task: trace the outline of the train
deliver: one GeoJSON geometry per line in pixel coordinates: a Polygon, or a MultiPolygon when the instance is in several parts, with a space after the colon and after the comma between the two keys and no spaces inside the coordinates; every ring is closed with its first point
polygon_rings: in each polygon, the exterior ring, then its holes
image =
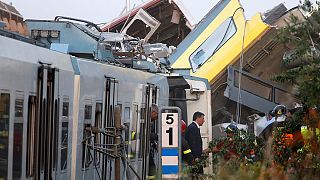
{"type": "MultiPolygon", "coordinates": [[[[63,21],[56,21],[38,20],[27,23],[30,37],[19,35],[0,28],[0,154],[0,179],[70,179],[74,180],[83,179],[145,179],[148,173],[149,143],[148,139],[150,131],[150,113],[152,104],[162,107],[167,106],[178,106],[182,111],[182,117],[189,125],[192,121],[192,114],[196,111],[202,111],[206,116],[206,123],[201,127],[201,131],[205,145],[212,139],[211,120],[211,95],[210,88],[206,79],[164,71],[151,72],[147,70],[129,67],[119,59],[114,59],[112,48],[95,35],[88,26],[78,24],[69,20],[63,21]]],[[[130,62],[143,63],[133,58],[130,62]]]]}
{"type": "Polygon", "coordinates": [[[208,79],[212,92],[212,106],[213,137],[217,138],[225,135],[223,129],[231,122],[236,122],[238,126],[251,132],[254,132],[256,136],[260,136],[262,130],[266,128],[268,124],[263,121],[261,123],[254,120],[261,116],[263,117],[279,105],[283,105],[292,108],[294,103],[299,103],[295,90],[290,84],[281,84],[273,80],[274,75],[282,73],[291,68],[283,66],[283,62],[290,52],[278,39],[277,35],[279,30],[287,25],[290,20],[288,17],[294,16],[301,21],[305,19],[303,13],[296,7],[288,10],[283,3],[276,6],[262,14],[258,13],[249,19],[245,17],[244,10],[239,0],[222,0],[217,3],[188,35],[177,47],[175,52],[170,55],[169,59],[172,69],[189,69],[190,75],[208,79]]]}

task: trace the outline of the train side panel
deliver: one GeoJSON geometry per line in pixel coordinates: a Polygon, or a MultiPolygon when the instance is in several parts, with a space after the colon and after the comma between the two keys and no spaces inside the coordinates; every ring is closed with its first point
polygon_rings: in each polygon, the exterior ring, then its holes
{"type": "MultiPolygon", "coordinates": [[[[142,147],[146,145],[145,138],[142,138],[145,124],[148,105],[146,99],[148,88],[154,88],[154,103],[164,106],[168,104],[168,84],[166,78],[163,76],[126,68],[118,67],[80,59],[77,60],[80,71],[80,77],[79,118],[77,131],[78,131],[76,159],[76,168],[75,179],[81,178],[98,177],[98,176],[107,177],[111,179],[115,178],[114,158],[109,155],[98,154],[94,149],[88,148],[90,143],[95,144],[88,141],[88,147],[81,145],[82,139],[87,139],[88,135],[84,129],[93,126],[103,128],[114,127],[114,109],[118,107],[121,111],[121,125],[126,127],[123,137],[124,143],[128,144],[128,148],[125,151],[126,156],[137,173],[142,177],[142,163],[145,158],[142,152],[142,147]],[[91,155],[98,158],[93,161],[91,155]],[[97,166],[93,165],[98,162],[97,166]]],[[[96,136],[101,144],[114,144],[112,139],[105,136],[97,135],[96,136]]],[[[121,163],[120,172],[124,171],[126,166],[121,163]]],[[[123,178],[127,175],[121,172],[123,178]]]]}
{"type": "MultiPolygon", "coordinates": [[[[0,71],[1,107],[2,119],[4,127],[1,131],[3,135],[0,139],[4,139],[8,143],[4,143],[4,149],[1,153],[4,164],[1,164],[1,169],[8,171],[6,172],[2,171],[0,177],[7,179],[28,179],[36,176],[33,170],[36,166],[35,161],[41,157],[37,155],[41,145],[35,145],[36,135],[40,136],[39,132],[35,132],[36,126],[45,121],[41,118],[37,119],[36,114],[41,110],[38,110],[36,99],[39,86],[39,74],[41,67],[47,66],[45,70],[51,69],[52,76],[55,80],[55,85],[52,84],[52,79],[47,79],[48,86],[52,86],[52,97],[56,96],[56,101],[51,101],[53,112],[61,112],[59,116],[52,114],[47,116],[52,116],[51,121],[53,130],[50,135],[53,141],[47,144],[46,148],[51,147],[54,149],[51,153],[51,161],[42,156],[42,160],[46,162],[52,162],[51,171],[46,173],[58,179],[69,179],[71,166],[68,162],[71,155],[71,147],[68,148],[72,131],[69,125],[72,121],[73,86],[74,76],[73,68],[70,62],[70,56],[55,52],[26,43],[0,36],[0,44],[1,48],[0,57],[1,64],[0,71]]],[[[39,169],[39,176],[44,176],[44,172],[39,169]]],[[[43,154],[50,150],[40,150],[43,154]]],[[[49,137],[48,133],[43,135],[49,137]]]]}

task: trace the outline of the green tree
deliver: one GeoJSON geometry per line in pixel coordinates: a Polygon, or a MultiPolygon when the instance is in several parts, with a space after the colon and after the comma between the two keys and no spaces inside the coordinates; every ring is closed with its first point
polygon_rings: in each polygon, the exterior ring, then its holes
{"type": "Polygon", "coordinates": [[[279,32],[278,37],[281,43],[282,43],[288,47],[294,47],[292,54],[285,59],[284,62],[286,64],[298,64],[298,66],[294,68],[288,70],[282,74],[276,76],[274,79],[280,82],[285,82],[290,83],[297,88],[298,92],[298,96],[306,108],[310,108],[317,107],[320,103],[320,98],[319,94],[320,90],[320,49],[319,45],[320,39],[320,13],[318,7],[314,7],[309,0],[305,0],[301,5],[301,8],[310,16],[303,20],[299,19],[292,15],[291,17],[291,21],[287,23],[287,27],[280,29],[279,32]]]}
{"type": "Polygon", "coordinates": [[[294,67],[281,74],[275,76],[274,80],[285,83],[289,83],[298,89],[297,97],[301,100],[303,107],[302,111],[295,113],[292,121],[288,123],[287,127],[284,127],[285,130],[292,129],[288,127],[294,127],[298,124],[302,124],[308,127],[311,133],[311,139],[304,139],[304,146],[298,150],[299,151],[286,148],[279,149],[279,141],[281,145],[281,139],[286,132],[277,131],[274,141],[279,155],[275,156],[275,160],[283,165],[288,166],[290,163],[304,171],[307,168],[312,168],[319,171],[320,167],[320,156],[319,137],[317,137],[316,128],[320,128],[320,117],[319,113],[320,103],[320,35],[320,22],[319,1],[316,1],[316,4],[312,4],[310,0],[306,0],[301,3],[301,9],[307,14],[305,19],[300,19],[292,15],[286,27],[279,30],[278,38],[286,47],[290,47],[291,51],[290,55],[286,56],[283,63],[289,65],[287,64],[295,65],[294,67]]]}

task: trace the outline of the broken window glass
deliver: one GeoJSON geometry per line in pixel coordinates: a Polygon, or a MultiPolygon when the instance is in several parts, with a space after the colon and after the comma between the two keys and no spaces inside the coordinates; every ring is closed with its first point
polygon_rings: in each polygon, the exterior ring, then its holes
{"type": "Polygon", "coordinates": [[[232,17],[230,17],[224,21],[198,48],[193,52],[189,58],[191,67],[193,72],[195,72],[212,56],[217,52],[219,48],[223,46],[236,32],[236,27],[234,21],[232,17]]]}

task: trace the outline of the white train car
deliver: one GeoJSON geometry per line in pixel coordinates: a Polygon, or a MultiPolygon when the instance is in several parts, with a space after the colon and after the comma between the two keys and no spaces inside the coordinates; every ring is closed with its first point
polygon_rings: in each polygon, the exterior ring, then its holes
{"type": "Polygon", "coordinates": [[[190,124],[193,112],[200,111],[206,113],[207,121],[201,130],[204,137],[205,143],[211,140],[210,89],[206,80],[185,76],[174,76],[145,72],[80,58],[58,52],[26,42],[0,35],[0,144],[0,179],[125,179],[146,179],[148,168],[146,164],[149,154],[146,150],[149,145],[148,137],[150,121],[149,115],[151,104],[156,104],[160,107],[172,105],[179,106],[182,110],[184,119],[190,124]],[[176,78],[186,82],[182,88],[176,81],[176,78]],[[99,132],[93,132],[92,127],[97,128],[99,132]]]}

